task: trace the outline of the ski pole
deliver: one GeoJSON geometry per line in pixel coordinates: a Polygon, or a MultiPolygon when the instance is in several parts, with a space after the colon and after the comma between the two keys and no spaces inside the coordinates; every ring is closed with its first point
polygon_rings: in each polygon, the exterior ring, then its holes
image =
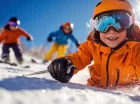
{"type": "Polygon", "coordinates": [[[37,48],[36,44],[35,44],[33,40],[31,43],[33,47],[37,48]]]}
{"type": "Polygon", "coordinates": [[[48,44],[47,40],[42,48],[42,52],[43,54],[48,44]]]}
{"type": "MultiPolygon", "coordinates": [[[[48,69],[46,70],[45,70],[34,72],[26,75],[22,75],[26,77],[29,76],[38,75],[39,74],[50,73],[48,69]]],[[[67,74],[71,74],[70,73],[73,67],[76,67],[73,65],[71,65],[66,72],[67,74]]]]}
{"type": "Polygon", "coordinates": [[[48,70],[44,70],[42,71],[34,72],[23,76],[26,76],[24,77],[31,76],[40,74],[49,73],[49,71],[48,70]]]}
{"type": "Polygon", "coordinates": [[[41,56],[44,57],[44,54],[46,50],[47,45],[48,47],[48,42],[46,41],[42,48],[41,53],[42,53],[41,56]]]}

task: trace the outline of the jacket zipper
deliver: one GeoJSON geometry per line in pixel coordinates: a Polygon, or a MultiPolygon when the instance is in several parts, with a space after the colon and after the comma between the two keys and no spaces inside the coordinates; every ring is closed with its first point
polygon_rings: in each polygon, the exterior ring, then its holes
{"type": "Polygon", "coordinates": [[[111,49],[111,52],[108,56],[106,66],[106,89],[108,87],[109,79],[109,71],[108,73],[109,69],[109,61],[111,56],[113,52],[113,49],[111,49]]]}
{"type": "Polygon", "coordinates": [[[119,69],[116,69],[117,74],[117,78],[116,81],[115,86],[117,86],[119,81],[120,76],[120,72],[119,69]]]}

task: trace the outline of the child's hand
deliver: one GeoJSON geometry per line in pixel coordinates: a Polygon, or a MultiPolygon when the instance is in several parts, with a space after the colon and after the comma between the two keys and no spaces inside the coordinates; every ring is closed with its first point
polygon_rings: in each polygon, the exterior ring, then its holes
{"type": "Polygon", "coordinates": [[[79,47],[81,45],[78,43],[76,43],[76,46],[79,47]]]}
{"type": "Polygon", "coordinates": [[[48,42],[52,42],[52,37],[48,37],[47,40],[48,42]]]}
{"type": "Polygon", "coordinates": [[[48,70],[53,78],[63,83],[65,83],[70,82],[68,81],[72,78],[74,71],[76,68],[69,59],[65,58],[59,58],[54,60],[53,60],[51,64],[48,66],[48,70]]]}
{"type": "Polygon", "coordinates": [[[29,37],[27,37],[27,41],[32,41],[33,39],[31,36],[29,37]]]}

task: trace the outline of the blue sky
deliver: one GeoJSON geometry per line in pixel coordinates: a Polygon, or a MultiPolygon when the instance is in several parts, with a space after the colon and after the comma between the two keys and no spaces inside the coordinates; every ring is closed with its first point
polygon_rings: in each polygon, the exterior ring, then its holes
{"type": "MultiPolygon", "coordinates": [[[[21,27],[30,33],[34,38],[34,42],[38,47],[40,44],[44,44],[46,40],[46,38],[50,32],[58,30],[59,28],[64,22],[69,21],[73,23],[74,23],[74,31],[73,33],[77,39],[81,42],[85,41],[88,34],[88,32],[86,28],[86,24],[90,19],[92,15],[94,7],[100,0],[0,0],[1,7],[0,8],[0,27],[4,26],[7,22],[11,16],[16,16],[20,19],[21,23],[21,27]]],[[[22,39],[22,42],[26,43],[28,45],[30,44],[26,42],[25,39],[22,39]]]]}
{"type": "MultiPolygon", "coordinates": [[[[69,21],[73,23],[74,23],[74,30],[73,34],[77,37],[80,42],[86,41],[87,35],[88,35],[88,31],[86,27],[86,23],[89,22],[89,21],[92,16],[93,10],[95,6],[100,0],[0,0],[1,7],[0,8],[0,27],[2,27],[8,22],[9,18],[13,16],[17,16],[20,19],[21,23],[21,27],[28,32],[34,37],[34,42],[38,47],[40,44],[44,44],[46,40],[46,38],[50,32],[58,30],[59,28],[64,22],[69,21]]],[[[26,43],[26,45],[30,46],[30,43],[27,43],[22,37],[22,42],[26,43]]],[[[133,0],[129,0],[131,1],[133,0]]]]}

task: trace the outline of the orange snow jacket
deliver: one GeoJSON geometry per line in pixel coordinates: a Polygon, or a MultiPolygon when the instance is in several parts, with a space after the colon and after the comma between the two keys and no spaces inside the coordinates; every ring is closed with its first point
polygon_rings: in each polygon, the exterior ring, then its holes
{"type": "Polygon", "coordinates": [[[5,29],[3,31],[0,35],[0,42],[3,42],[7,44],[18,43],[19,41],[19,37],[21,36],[30,37],[30,35],[20,28],[16,29],[18,30],[12,31],[5,29]]]}
{"type": "Polygon", "coordinates": [[[90,77],[88,80],[88,81],[87,85],[92,86],[104,88],[112,87],[136,83],[140,82],[140,42],[131,41],[127,42],[120,48],[116,50],[114,50],[108,47],[106,47],[93,41],[93,39],[92,34],[88,39],[88,40],[79,46],[78,52],[74,53],[75,54],[70,54],[67,56],[73,63],[76,67],[75,74],[79,71],[81,70],[92,62],[92,60],[94,60],[94,64],[93,64],[88,67],[89,69],[90,77]]]}

